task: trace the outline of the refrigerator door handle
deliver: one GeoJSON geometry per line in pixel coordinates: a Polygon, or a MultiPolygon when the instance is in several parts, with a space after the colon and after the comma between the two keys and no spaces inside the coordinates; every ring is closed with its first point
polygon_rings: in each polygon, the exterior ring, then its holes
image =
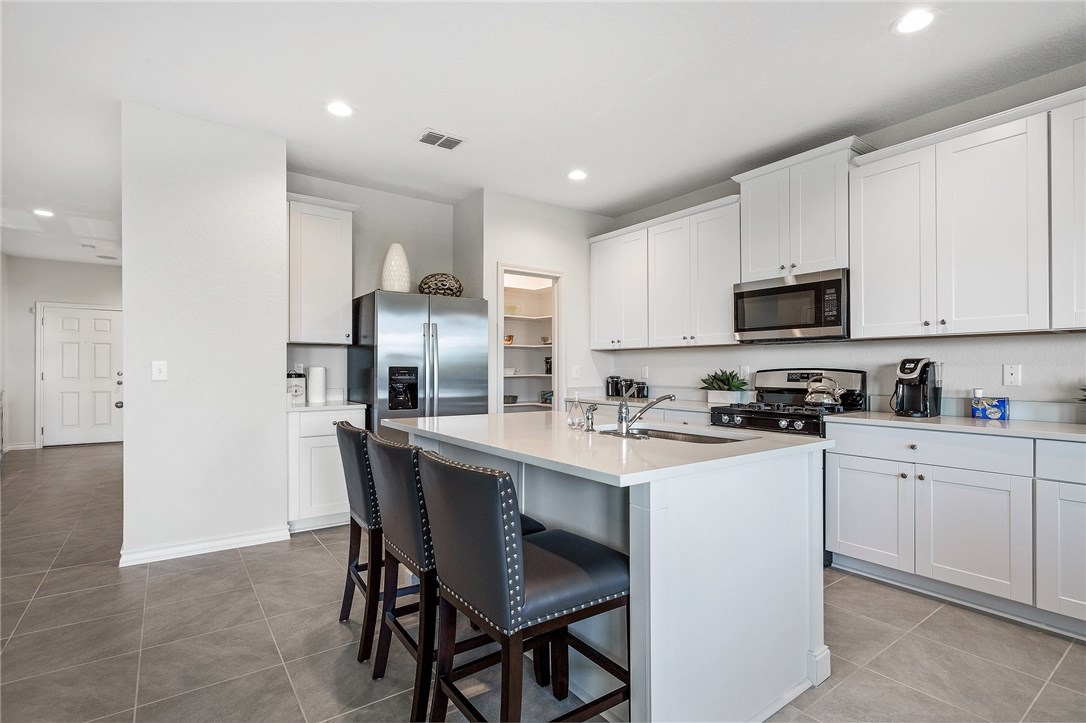
{"type": "Polygon", "coordinates": [[[432,412],[433,416],[439,416],[439,369],[440,365],[439,352],[438,327],[437,323],[431,323],[431,360],[433,377],[432,392],[432,412]]]}
{"type": "Polygon", "coordinates": [[[430,324],[424,322],[422,326],[423,328],[423,368],[424,382],[420,394],[423,398],[423,416],[431,416],[430,410],[432,397],[430,391],[431,380],[430,331],[430,324]]]}

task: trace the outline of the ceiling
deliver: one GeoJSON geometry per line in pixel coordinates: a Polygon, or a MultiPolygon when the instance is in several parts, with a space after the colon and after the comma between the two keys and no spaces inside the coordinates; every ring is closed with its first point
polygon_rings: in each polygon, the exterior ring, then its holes
{"type": "Polygon", "coordinates": [[[934,3],[935,23],[915,36],[894,36],[889,27],[912,3],[239,3],[2,3],[2,174],[4,253],[102,263],[98,255],[120,255],[120,100],[284,136],[289,170],[451,204],[482,187],[614,217],[724,180],[734,174],[849,134],[871,132],[1086,60],[1086,3],[934,3]],[[467,140],[452,152],[417,142],[428,126],[467,140]],[[348,120],[329,115],[323,105],[340,98],[358,109],[348,120]],[[587,180],[575,183],[565,177],[573,167],[586,170],[587,180]],[[31,215],[38,206],[57,212],[50,220],[31,215]]]}

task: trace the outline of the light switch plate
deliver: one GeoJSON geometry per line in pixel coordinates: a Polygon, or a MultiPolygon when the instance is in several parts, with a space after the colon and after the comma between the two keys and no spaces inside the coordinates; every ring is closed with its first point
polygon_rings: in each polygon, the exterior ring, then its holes
{"type": "Polygon", "coordinates": [[[649,369],[648,365],[641,365],[641,378],[645,380],[649,379],[649,369]]]}
{"type": "Polygon", "coordinates": [[[580,379],[580,369],[579,365],[571,365],[571,375],[573,379],[580,379]]]}
{"type": "Polygon", "coordinates": [[[151,361],[151,381],[163,381],[167,380],[167,361],[151,361]]]}

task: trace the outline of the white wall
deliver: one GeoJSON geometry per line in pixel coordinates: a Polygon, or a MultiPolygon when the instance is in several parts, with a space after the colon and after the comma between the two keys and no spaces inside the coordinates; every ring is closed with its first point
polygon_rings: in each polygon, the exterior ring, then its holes
{"type": "Polygon", "coordinates": [[[287,189],[291,192],[356,204],[360,206],[354,213],[354,297],[360,296],[379,288],[382,267],[387,250],[392,243],[400,243],[404,248],[410,266],[412,291],[425,275],[438,272],[453,272],[453,206],[295,173],[287,173],[287,189]]]}
{"type": "MultiPolygon", "coordinates": [[[[589,247],[586,238],[603,232],[613,224],[612,218],[563,208],[493,191],[485,190],[483,204],[483,270],[484,298],[489,299],[490,333],[490,389],[496,390],[501,369],[497,368],[497,317],[501,310],[497,308],[498,264],[503,263],[558,271],[562,272],[560,318],[560,358],[555,360],[564,370],[565,385],[599,385],[612,364],[608,355],[589,351],[589,247]],[[580,378],[574,378],[571,371],[574,365],[579,366],[580,378]]],[[[500,401],[493,392],[490,399],[492,412],[500,401]]]]}
{"type": "Polygon", "coordinates": [[[484,191],[479,190],[456,204],[454,208],[453,230],[454,234],[453,263],[453,272],[464,285],[464,297],[482,297],[484,288],[483,277],[483,247],[484,191]]]}
{"type": "Polygon", "coordinates": [[[286,415],[284,405],[288,275],[285,141],[281,138],[124,103],[122,107],[122,270],[125,305],[125,375],[124,534],[122,565],[287,536],[286,415]],[[169,381],[150,382],[150,360],[168,361],[169,381]]]}
{"type": "Polygon", "coordinates": [[[35,441],[34,430],[39,423],[35,418],[35,338],[37,319],[32,308],[35,303],[44,301],[103,305],[111,307],[121,307],[121,268],[117,266],[75,263],[9,256],[3,256],[3,372],[2,385],[5,392],[6,416],[5,446],[33,446],[35,441]]]}

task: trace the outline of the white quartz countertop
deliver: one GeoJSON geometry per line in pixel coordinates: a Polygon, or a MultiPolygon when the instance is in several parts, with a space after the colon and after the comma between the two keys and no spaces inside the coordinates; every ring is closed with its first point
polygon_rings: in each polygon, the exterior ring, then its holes
{"type": "Polygon", "coordinates": [[[866,411],[834,415],[826,419],[827,424],[852,424],[886,426],[898,428],[956,432],[1063,441],[1086,442],[1086,424],[1021,420],[988,420],[966,417],[944,416],[925,418],[900,417],[888,412],[876,412],[866,411]]]}
{"type": "Polygon", "coordinates": [[[324,402],[309,402],[301,404],[290,404],[287,408],[287,412],[337,411],[335,410],[365,410],[367,405],[359,403],[339,400],[324,402]]]}
{"type": "MultiPolygon", "coordinates": [[[[748,464],[759,460],[812,452],[832,447],[834,441],[800,435],[752,432],[641,421],[634,426],[708,435],[738,440],[721,444],[704,444],[651,438],[643,440],[624,439],[569,429],[565,424],[566,413],[562,411],[387,420],[383,424],[397,430],[619,487],[626,487],[687,474],[748,464]]],[[[597,424],[597,430],[613,428],[614,424],[597,424]]]]}

